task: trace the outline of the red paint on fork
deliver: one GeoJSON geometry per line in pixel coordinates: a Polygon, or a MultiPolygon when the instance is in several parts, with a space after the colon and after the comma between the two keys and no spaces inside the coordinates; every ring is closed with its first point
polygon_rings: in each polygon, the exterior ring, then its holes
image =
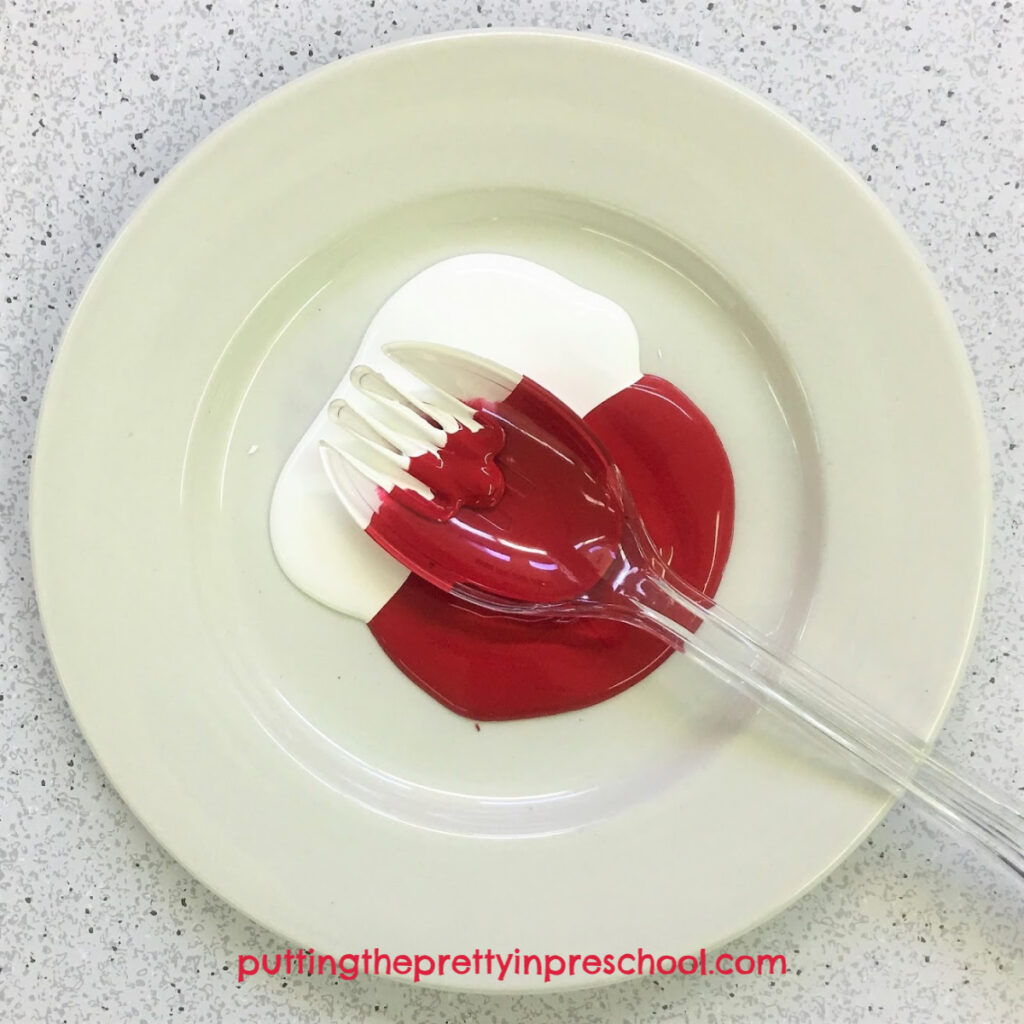
{"type": "Polygon", "coordinates": [[[506,441],[495,459],[505,483],[500,502],[484,507],[470,505],[468,492],[458,490],[455,475],[442,482],[458,510],[446,516],[423,514],[407,500],[412,492],[404,491],[400,500],[385,498],[366,528],[367,533],[398,560],[445,591],[466,583],[517,601],[550,603],[577,597],[600,580],[616,555],[623,524],[622,505],[613,499],[618,487],[614,468],[580,420],[547,391],[525,376],[509,395],[497,402],[476,402],[476,419],[485,425],[480,434],[496,429],[506,441]]]}
{"type": "Polygon", "coordinates": [[[437,453],[429,452],[411,458],[408,473],[431,488],[435,497],[428,499],[410,489],[396,488],[389,492],[381,491],[382,503],[392,498],[418,515],[440,523],[447,522],[463,508],[482,510],[493,508],[501,499],[505,490],[504,475],[494,459],[506,444],[505,432],[498,422],[485,421],[476,432],[461,424],[455,432],[449,433],[445,444],[437,453]]]}

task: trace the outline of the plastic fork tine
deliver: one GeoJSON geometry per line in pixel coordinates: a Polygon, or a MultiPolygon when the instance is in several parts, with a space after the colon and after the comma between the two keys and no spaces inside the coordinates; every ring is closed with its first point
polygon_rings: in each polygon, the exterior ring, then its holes
{"type": "MultiPolygon", "coordinates": [[[[478,374],[475,364],[468,363],[461,364],[454,360],[450,366],[441,362],[433,363],[431,357],[434,349],[447,352],[439,346],[392,344],[383,346],[384,354],[410,378],[429,390],[429,397],[420,398],[409,395],[408,400],[434,418],[442,416],[453,421],[453,426],[460,424],[474,432],[483,426],[475,419],[476,411],[457,396],[456,392],[477,397],[486,397],[472,381],[478,374]]],[[[504,388],[504,394],[510,389],[504,388]]]]}
{"type": "Polygon", "coordinates": [[[446,443],[446,431],[457,429],[458,423],[423,401],[409,396],[379,372],[365,366],[358,366],[349,374],[354,400],[358,401],[360,413],[378,433],[404,454],[411,457],[429,450],[435,451],[446,443]]]}
{"type": "MultiPolygon", "coordinates": [[[[409,459],[378,433],[367,419],[342,400],[331,404],[329,416],[338,429],[333,439],[320,441],[321,457],[330,474],[331,468],[325,456],[328,451],[339,457],[351,468],[378,487],[387,490],[398,487],[414,491],[428,500],[434,498],[431,489],[408,472],[409,459]]],[[[337,488],[337,482],[332,475],[332,481],[337,488]]]]}
{"type": "Polygon", "coordinates": [[[354,437],[361,437],[368,443],[379,449],[384,453],[400,454],[398,450],[367,418],[344,399],[335,399],[328,407],[328,415],[331,421],[344,429],[354,437]]]}
{"type": "Polygon", "coordinates": [[[377,485],[364,474],[337,446],[325,441],[321,440],[318,446],[321,462],[325,475],[336,495],[351,517],[364,530],[370,521],[379,502],[377,485]]]}
{"type": "Polygon", "coordinates": [[[385,356],[406,374],[431,390],[436,396],[437,404],[463,422],[475,412],[465,403],[467,399],[501,400],[517,386],[521,377],[497,363],[440,345],[424,343],[394,342],[383,346],[382,350],[385,356]]]}

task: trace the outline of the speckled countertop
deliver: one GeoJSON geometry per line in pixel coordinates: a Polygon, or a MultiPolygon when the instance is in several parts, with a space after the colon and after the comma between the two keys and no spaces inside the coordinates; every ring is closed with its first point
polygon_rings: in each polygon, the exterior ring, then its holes
{"type": "Polygon", "coordinates": [[[917,816],[898,805],[864,846],[814,892],[735,947],[787,952],[791,971],[785,978],[649,982],[566,996],[516,999],[449,995],[381,981],[235,980],[235,953],[276,948],[276,941],[196,883],[152,841],[110,788],[75,727],[50,666],[33,601],[27,538],[27,490],[35,419],[48,367],[72,305],[117,229],[163,174],[196,142],[234,113],[307,69],[382,42],[434,31],[495,25],[549,25],[638,39],[688,57],[769,97],[829,143],[865,177],[920,244],[959,322],[979,384],[991,443],[995,484],[995,522],[991,585],[975,656],[938,747],[1018,790],[1024,789],[1024,418],[1024,108],[1024,4],[1004,0],[829,3],[704,2],[680,5],[634,0],[605,4],[563,0],[325,0],[258,2],[148,0],[0,1],[0,766],[0,1016],[9,1021],[219,1021],[544,1022],[563,1021],[1016,1022],[1024,1005],[1024,903],[1020,889],[919,824],[917,816]]]}

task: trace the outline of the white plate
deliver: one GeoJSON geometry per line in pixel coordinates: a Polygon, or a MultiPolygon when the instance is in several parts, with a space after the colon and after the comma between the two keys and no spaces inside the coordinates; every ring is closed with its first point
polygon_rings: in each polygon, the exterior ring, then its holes
{"type": "MultiPolygon", "coordinates": [[[[40,425],[33,484],[32,535],[39,602],[56,667],[83,731],[119,792],[157,838],[198,877],[241,910],[294,942],[328,951],[460,952],[474,947],[545,952],[689,951],[720,943],[773,914],[824,875],[862,839],[887,806],[884,796],[816,765],[759,716],[751,716],[678,657],[625,695],[579,714],[476,728],[432,702],[385,659],[365,629],[300,595],[276,568],[267,538],[267,502],[284,457],[338,379],[374,310],[393,289],[431,261],[463,251],[500,251],[533,259],[624,305],[640,328],[644,367],[680,384],[716,422],[737,471],[737,532],[720,599],[761,626],[799,636],[798,650],[927,737],[935,734],[970,649],[983,584],[990,505],[986,450],[972,379],[952,322],[919,257],[868,188],[797,127],[747,93],[663,54],[594,38],[529,31],[439,37],[366,53],[314,73],[258,104],[208,139],[160,185],[108,254],[81,302],[54,366],[40,425]]],[[[453,987],[499,987],[493,978],[445,978],[453,987]]]]}

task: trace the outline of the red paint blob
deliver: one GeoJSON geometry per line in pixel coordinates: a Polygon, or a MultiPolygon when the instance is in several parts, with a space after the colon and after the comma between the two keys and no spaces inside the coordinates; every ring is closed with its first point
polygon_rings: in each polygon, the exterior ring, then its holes
{"type": "MultiPolygon", "coordinates": [[[[451,710],[479,721],[533,717],[579,709],[611,697],[644,678],[672,652],[662,641],[635,627],[606,620],[526,621],[495,614],[464,603],[413,574],[368,624],[379,644],[405,674],[451,710]]],[[[727,455],[711,423],[689,399],[667,381],[649,375],[600,404],[584,420],[600,439],[621,471],[649,533],[665,559],[682,577],[711,595],[716,591],[730,550],[734,512],[733,479],[727,455]]],[[[600,578],[602,546],[620,526],[598,515],[596,549],[578,552],[567,576],[576,586],[600,578]]],[[[495,509],[478,513],[489,517],[505,507],[530,467],[516,467],[513,431],[496,459],[506,479],[506,495],[495,509]]],[[[583,466],[584,479],[558,480],[558,487],[605,487],[597,466],[583,466]]],[[[547,504],[550,512],[533,533],[565,531],[554,503],[547,504]]],[[[451,531],[451,524],[424,523],[451,531]]],[[[540,586],[539,572],[526,578],[540,586]]],[[[507,564],[501,581],[506,585],[510,575],[507,564]]]]}

